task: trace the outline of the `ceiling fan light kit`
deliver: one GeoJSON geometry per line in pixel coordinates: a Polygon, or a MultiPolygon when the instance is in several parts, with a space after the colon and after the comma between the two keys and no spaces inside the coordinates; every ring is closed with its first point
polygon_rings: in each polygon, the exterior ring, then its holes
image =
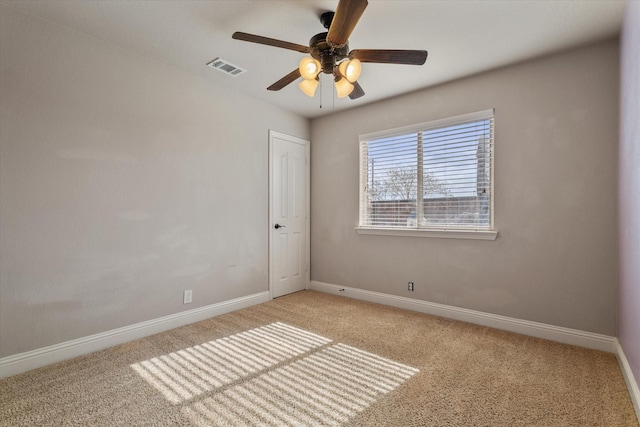
{"type": "Polygon", "coordinates": [[[349,52],[348,39],[368,4],[368,0],[339,0],[336,12],[325,12],[320,17],[320,21],[328,31],[314,35],[307,46],[236,31],[231,38],[291,50],[311,55],[303,57],[297,69],[288,74],[267,88],[276,92],[301,77],[303,81],[298,85],[302,92],[313,98],[319,83],[319,72],[332,75],[338,98],[349,96],[353,100],[365,95],[364,91],[357,81],[362,71],[362,62],[415,65],[423,65],[427,57],[427,50],[401,50],[359,49],[349,52]]]}
{"type": "MultiPolygon", "coordinates": [[[[339,63],[337,73],[333,64],[331,66],[335,79],[335,86],[338,98],[343,98],[351,94],[354,88],[353,83],[357,81],[361,73],[361,62],[357,59],[345,60],[339,63]]],[[[321,62],[312,57],[304,56],[299,63],[299,70],[303,81],[299,83],[299,89],[309,97],[313,97],[318,86],[318,76],[322,68],[321,62]]]]}

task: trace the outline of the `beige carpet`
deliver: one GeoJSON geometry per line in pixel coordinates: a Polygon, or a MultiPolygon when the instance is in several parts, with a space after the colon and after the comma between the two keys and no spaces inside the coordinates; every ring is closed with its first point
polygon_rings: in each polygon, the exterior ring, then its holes
{"type": "Polygon", "coordinates": [[[615,356],[609,354],[306,290],[264,304],[29,372],[0,381],[0,426],[109,426],[236,425],[462,426],[639,426],[615,356]]]}

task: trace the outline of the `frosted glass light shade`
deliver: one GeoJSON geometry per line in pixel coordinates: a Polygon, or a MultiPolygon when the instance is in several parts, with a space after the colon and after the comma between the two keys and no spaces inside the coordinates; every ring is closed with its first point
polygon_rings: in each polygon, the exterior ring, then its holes
{"type": "Polygon", "coordinates": [[[347,60],[340,63],[338,68],[341,75],[347,79],[351,83],[357,81],[361,74],[362,69],[361,62],[357,59],[353,59],[351,60],[347,60]]]}
{"type": "Polygon", "coordinates": [[[303,93],[310,97],[313,97],[318,86],[319,82],[315,78],[312,80],[308,80],[306,79],[299,83],[299,87],[303,93]]]}
{"type": "Polygon", "coordinates": [[[349,82],[346,78],[342,77],[335,81],[335,85],[338,98],[343,98],[349,95],[354,89],[354,85],[349,82]]]}
{"type": "Polygon", "coordinates": [[[299,64],[299,70],[302,77],[306,80],[314,80],[319,73],[321,69],[321,65],[319,61],[311,57],[307,56],[302,58],[299,64]]]}

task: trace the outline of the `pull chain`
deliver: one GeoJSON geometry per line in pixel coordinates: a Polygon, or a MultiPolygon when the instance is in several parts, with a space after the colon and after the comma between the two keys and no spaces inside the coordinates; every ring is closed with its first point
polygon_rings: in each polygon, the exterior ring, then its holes
{"type": "Polygon", "coordinates": [[[323,91],[323,79],[321,74],[319,79],[320,93],[320,109],[322,109],[323,91]]]}

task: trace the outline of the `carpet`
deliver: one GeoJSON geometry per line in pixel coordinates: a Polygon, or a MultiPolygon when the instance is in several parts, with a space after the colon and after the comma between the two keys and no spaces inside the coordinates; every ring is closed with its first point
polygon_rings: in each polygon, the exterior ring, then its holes
{"type": "Polygon", "coordinates": [[[639,426],[615,355],[313,291],[302,291],[259,305],[0,380],[0,426],[444,426],[639,426]]]}

